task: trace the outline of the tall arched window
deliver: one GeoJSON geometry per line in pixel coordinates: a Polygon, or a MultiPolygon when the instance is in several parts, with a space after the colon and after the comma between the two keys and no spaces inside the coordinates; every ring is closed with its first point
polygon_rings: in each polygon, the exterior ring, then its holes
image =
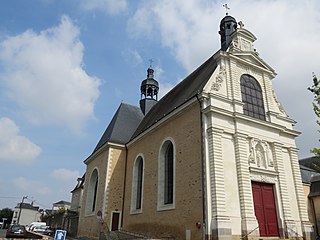
{"type": "Polygon", "coordinates": [[[258,119],[265,120],[266,120],[264,107],[262,91],[260,86],[256,79],[249,75],[245,74],[243,75],[242,75],[240,80],[241,86],[242,102],[244,103],[243,110],[245,115],[253,117],[258,119]]]}
{"type": "Polygon", "coordinates": [[[132,188],[131,207],[131,211],[132,213],[136,213],[141,212],[142,207],[143,187],[143,180],[144,164],[143,159],[140,155],[136,160],[134,164],[133,171],[132,188]]]}
{"type": "Polygon", "coordinates": [[[172,204],[173,202],[173,146],[171,142],[169,142],[167,148],[166,147],[165,160],[165,165],[164,169],[165,173],[164,182],[164,204],[172,204]]]}
{"type": "Polygon", "coordinates": [[[86,208],[86,213],[89,214],[95,212],[96,204],[98,189],[98,173],[97,169],[94,169],[89,180],[88,184],[86,208]]]}
{"type": "Polygon", "coordinates": [[[175,152],[173,142],[167,139],[162,145],[159,156],[158,182],[158,210],[165,209],[171,209],[175,207],[175,152]]]}

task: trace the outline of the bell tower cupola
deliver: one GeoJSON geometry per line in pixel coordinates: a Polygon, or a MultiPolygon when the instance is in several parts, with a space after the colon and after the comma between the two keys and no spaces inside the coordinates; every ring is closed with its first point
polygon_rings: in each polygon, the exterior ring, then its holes
{"type": "Polygon", "coordinates": [[[221,37],[221,49],[222,51],[226,51],[228,48],[232,40],[232,36],[231,36],[237,29],[237,23],[235,19],[231,16],[228,15],[228,12],[225,17],[221,20],[220,25],[220,29],[219,33],[221,37]]]}
{"type": "Polygon", "coordinates": [[[159,84],[158,83],[154,78],[154,71],[150,66],[147,70],[147,79],[143,80],[140,88],[141,92],[140,107],[145,116],[151,108],[157,103],[158,99],[159,84]]]}

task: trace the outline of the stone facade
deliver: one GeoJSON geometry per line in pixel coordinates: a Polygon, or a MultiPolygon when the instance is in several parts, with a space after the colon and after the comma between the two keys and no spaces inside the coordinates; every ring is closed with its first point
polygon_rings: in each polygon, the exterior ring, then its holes
{"type": "Polygon", "coordinates": [[[199,108],[199,102],[193,102],[192,105],[169,117],[136,141],[133,141],[128,147],[128,155],[125,202],[124,209],[124,222],[123,229],[139,233],[156,237],[170,237],[180,239],[185,239],[187,231],[192,237],[192,239],[202,239],[203,205],[202,174],[201,149],[201,132],[199,108]],[[157,187],[159,183],[158,178],[158,169],[160,149],[163,142],[169,138],[174,144],[175,166],[175,189],[174,193],[175,197],[174,206],[172,209],[158,209],[157,187]],[[131,197],[133,165],[135,160],[139,155],[143,157],[145,165],[144,170],[143,200],[142,211],[139,213],[132,213],[130,209],[131,197]]]}
{"type": "MultiPolygon", "coordinates": [[[[308,217],[299,168],[295,138],[300,134],[293,129],[294,121],[288,117],[272,88],[272,80],[276,75],[275,71],[261,59],[253,44],[257,38],[240,24],[240,29],[236,29],[235,19],[227,15],[220,25],[220,34],[233,22],[230,46],[224,51],[217,52],[158,102],[150,110],[142,119],[126,143],[121,144],[109,139],[84,162],[87,166],[85,184],[79,222],[79,235],[97,239],[105,226],[112,230],[122,230],[157,238],[194,239],[260,239],[264,237],[272,237],[287,238],[294,237],[310,239],[312,230],[308,217]],[[96,215],[101,210],[100,224],[96,215]]],[[[149,84],[158,84],[155,80],[148,75],[149,84]]],[[[115,126],[117,122],[114,117],[109,126],[115,126]]],[[[108,126],[107,136],[112,137],[112,132],[108,126]]]]}
{"type": "Polygon", "coordinates": [[[221,52],[217,53],[218,67],[212,76],[206,87],[207,92],[202,93],[202,105],[204,132],[206,148],[206,186],[208,198],[207,205],[207,235],[219,239],[229,239],[247,235],[251,237],[259,236],[259,226],[255,214],[252,191],[252,182],[268,183],[273,186],[278,219],[279,235],[283,237],[300,236],[310,239],[311,226],[308,222],[308,218],[303,193],[295,143],[295,138],[300,134],[292,129],[293,121],[287,117],[273,91],[271,79],[275,77],[274,70],[263,61],[253,49],[253,42],[255,38],[248,30],[238,29],[233,38],[244,45],[234,44],[228,53],[221,52]],[[254,118],[243,115],[243,106],[240,85],[240,77],[246,74],[252,76],[261,86],[267,121],[258,121],[254,118]]]}
{"type": "Polygon", "coordinates": [[[102,218],[105,222],[109,222],[111,212],[122,208],[123,182],[124,175],[125,153],[123,146],[106,146],[85,161],[87,165],[85,184],[84,185],[82,204],[80,214],[78,236],[85,236],[94,238],[98,238],[102,229],[96,215],[97,211],[102,211],[102,218]],[[98,174],[98,185],[96,199],[96,205],[94,209],[90,209],[88,205],[89,199],[92,195],[88,194],[89,183],[91,175],[96,170],[98,174]]]}

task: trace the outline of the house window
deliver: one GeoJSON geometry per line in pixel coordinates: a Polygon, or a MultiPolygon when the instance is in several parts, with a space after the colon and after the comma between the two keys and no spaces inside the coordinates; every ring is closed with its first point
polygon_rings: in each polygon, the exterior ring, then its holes
{"type": "Polygon", "coordinates": [[[96,206],[97,197],[98,189],[98,173],[97,169],[94,169],[89,180],[88,187],[87,199],[86,206],[86,214],[90,214],[95,212],[96,206]]]}
{"type": "Polygon", "coordinates": [[[142,205],[143,187],[143,180],[144,164],[143,159],[140,155],[136,160],[134,164],[133,171],[132,188],[131,207],[131,213],[140,213],[142,209],[142,205]]]}
{"type": "Polygon", "coordinates": [[[162,145],[159,156],[158,183],[158,210],[162,210],[173,209],[175,206],[175,151],[173,141],[167,139],[162,145]]]}
{"type": "Polygon", "coordinates": [[[244,103],[243,110],[245,115],[255,118],[263,120],[266,120],[264,107],[262,91],[260,86],[256,79],[249,75],[246,74],[241,76],[240,83],[241,81],[241,86],[242,102],[244,103]]]}

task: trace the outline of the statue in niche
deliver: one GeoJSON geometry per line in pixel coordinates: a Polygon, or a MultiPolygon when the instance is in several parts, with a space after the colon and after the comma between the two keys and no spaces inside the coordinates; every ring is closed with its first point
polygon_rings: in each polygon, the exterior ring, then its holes
{"type": "Polygon", "coordinates": [[[268,143],[265,143],[266,154],[268,166],[273,167],[273,162],[272,153],[271,151],[268,143]]]}
{"type": "Polygon", "coordinates": [[[269,168],[273,168],[274,166],[272,150],[270,145],[268,142],[253,138],[249,138],[248,141],[249,148],[248,159],[249,164],[255,164],[257,167],[262,168],[268,169],[269,168]]]}
{"type": "Polygon", "coordinates": [[[259,144],[256,147],[256,157],[257,165],[258,167],[262,167],[267,168],[267,167],[264,151],[263,147],[259,144]]]}

